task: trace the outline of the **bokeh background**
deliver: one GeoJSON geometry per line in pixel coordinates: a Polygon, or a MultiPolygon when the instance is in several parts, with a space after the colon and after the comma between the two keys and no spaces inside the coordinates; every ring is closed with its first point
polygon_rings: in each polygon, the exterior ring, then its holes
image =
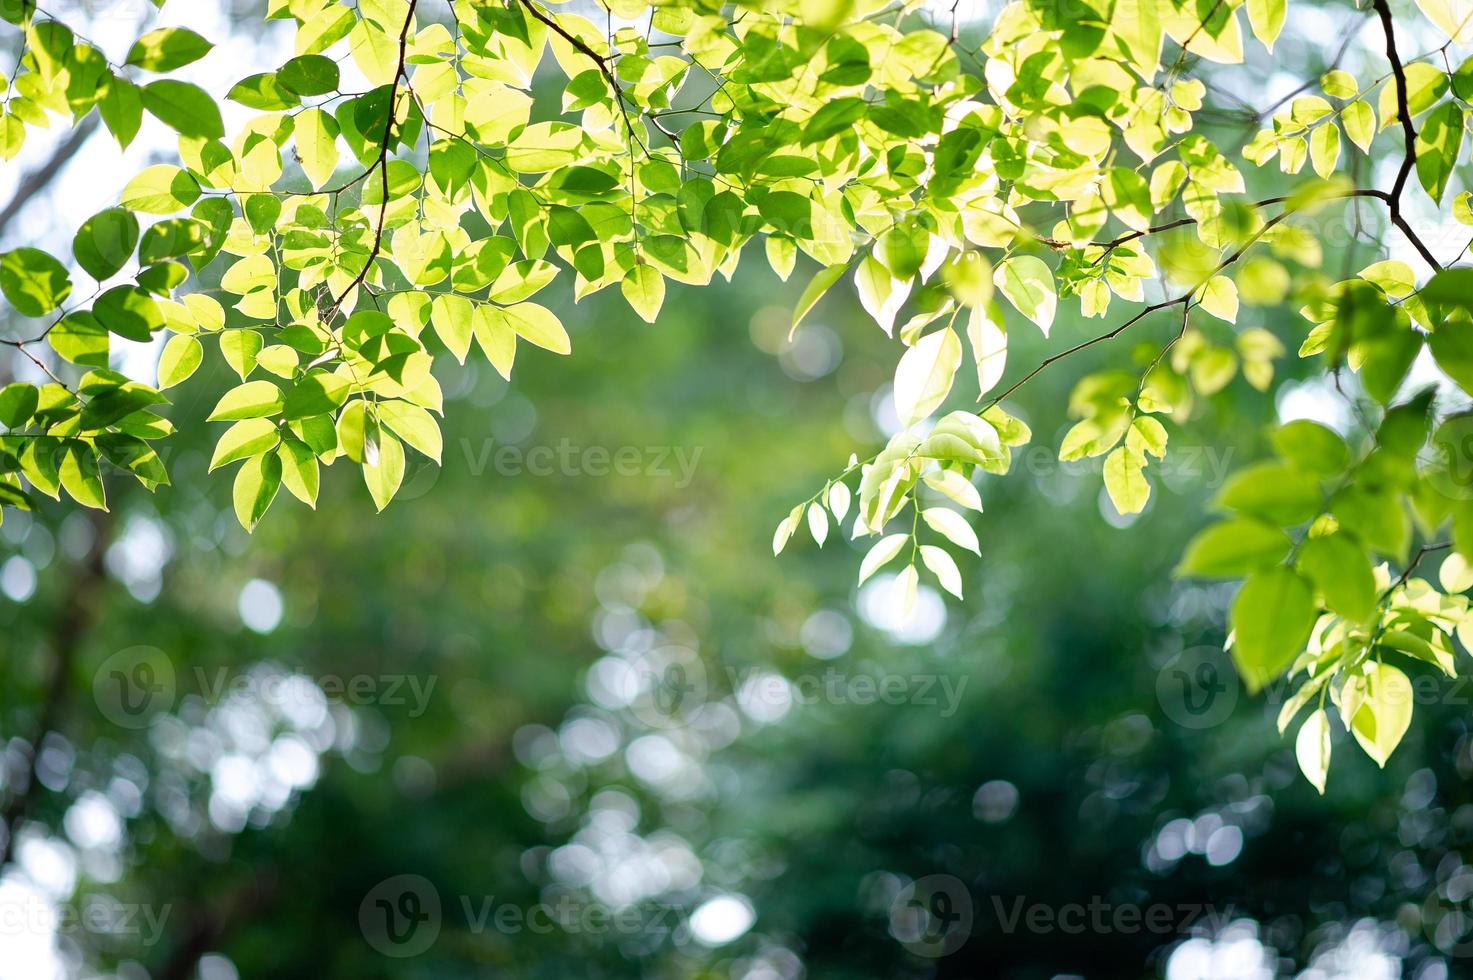
{"type": "MultiPolygon", "coordinates": [[[[508,385],[485,365],[446,365],[445,466],[413,469],[398,500],[378,517],[354,472],[327,470],[318,511],[282,500],[252,537],[230,515],[229,482],[204,475],[215,428],[202,422],[222,379],[204,371],[175,392],[174,485],[152,497],[118,481],[106,516],[55,505],[0,525],[0,841],[0,978],[727,977],[745,980],[863,977],[1425,978],[1463,975],[1473,931],[1473,758],[1467,685],[1435,686],[1384,772],[1344,742],[1323,799],[1300,776],[1274,721],[1283,692],[1248,696],[1220,653],[1230,587],[1173,580],[1170,570],[1226,473],[1264,453],[1267,425],[1307,414],[1345,426],[1352,404],[1287,360],[1268,399],[1238,378],[1177,427],[1146,513],[1122,520],[1102,493],[1098,467],[1054,461],[1068,387],[1087,366],[1148,360],[1176,326],[1157,322],[1040,376],[1008,404],[1039,437],[1006,477],[983,482],[982,556],[964,563],[965,604],[923,587],[915,617],[896,623],[882,598],[889,576],[854,587],[862,544],[796,542],[774,561],[771,530],[790,507],[895,430],[887,383],[897,350],[841,290],[789,341],[789,311],[802,283],[777,281],[754,253],[735,283],[673,290],[656,327],[641,325],[614,296],[558,307],[575,345],[571,359],[533,351],[508,385]]],[[[0,171],[1,199],[16,199],[30,173],[52,177],[0,220],[0,245],[68,239],[75,223],[110,202],[118,176],[169,152],[166,136],[147,132],[124,159],[105,137],[37,142],[0,171]]],[[[1255,111],[1340,58],[1371,65],[1373,49],[1350,5],[1299,3],[1275,60],[1220,71],[1209,94],[1215,138],[1231,145],[1252,136],[1255,111]]],[[[228,48],[240,75],[280,62],[284,36],[260,29],[253,3],[174,2],[159,15],[146,3],[64,3],[53,12],[93,20],[92,37],[124,45],[150,17],[195,28],[228,48]]],[[[1375,214],[1321,217],[1327,265],[1356,269],[1384,253],[1375,214]]],[[[1012,324],[1013,371],[1101,329],[1065,305],[1050,346],[1030,325],[1012,324]]],[[[1253,316],[1295,349],[1301,329],[1288,306],[1253,316]]],[[[975,35],[998,4],[962,3],[965,28],[975,35]]],[[[157,351],[139,346],[121,353],[144,371],[157,351]]],[[[1280,178],[1263,172],[1249,190],[1274,193],[1280,178]]]]}

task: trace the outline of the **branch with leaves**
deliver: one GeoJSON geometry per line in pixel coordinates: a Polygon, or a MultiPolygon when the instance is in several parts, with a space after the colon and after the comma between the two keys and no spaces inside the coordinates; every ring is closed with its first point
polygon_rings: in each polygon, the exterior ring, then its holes
{"type": "Polygon", "coordinates": [[[398,494],[410,451],[440,461],[441,364],[480,356],[507,379],[521,357],[570,353],[573,339],[543,292],[557,282],[576,301],[614,286],[637,316],[655,322],[670,282],[696,287],[735,274],[756,247],[782,280],[811,265],[792,327],[844,282],[896,348],[893,400],[900,425],[884,447],[851,465],[781,521],[778,551],[804,527],[822,545],[834,527],[877,540],[861,563],[862,579],[897,561],[896,602],[913,603],[923,571],[959,597],[966,574],[953,555],[981,551],[967,513],[981,510],[981,475],[1005,475],[1013,451],[1034,439],[1013,402],[1041,372],[1179,309],[1173,332],[1131,368],[1088,373],[1074,386],[1060,459],[1101,458],[1107,495],[1122,515],[1145,511],[1172,431],[1237,380],[1266,395],[1289,348],[1356,396],[1363,432],[1282,428],[1277,460],[1244,470],[1219,503],[1232,513],[1229,555],[1183,565],[1246,579],[1235,608],[1234,655],[1252,683],[1292,674],[1293,659],[1343,626],[1345,639],[1310,674],[1339,692],[1373,659],[1407,655],[1406,602],[1424,602],[1409,562],[1413,542],[1451,524],[1454,555],[1473,555],[1473,513],[1445,479],[1462,464],[1446,404],[1403,389],[1413,361],[1426,349],[1451,384],[1473,392],[1473,273],[1440,260],[1419,215],[1439,212],[1473,227],[1469,191],[1453,187],[1463,156],[1473,69],[1446,61],[1447,46],[1473,39],[1444,3],[1423,10],[1450,42],[1434,56],[1402,58],[1389,5],[1374,0],[1390,73],[1362,79],[1343,69],[1345,45],[1322,61],[1334,67],[1265,112],[1218,104],[1217,66],[1268,60],[1288,20],[1284,0],[1083,0],[1098,16],[1079,18],[1030,0],[1007,3],[977,42],[967,41],[955,6],[937,27],[917,2],[623,6],[603,24],[538,0],[459,0],[440,22],[413,0],[290,0],[267,14],[296,28],[291,58],[224,91],[253,115],[228,132],[215,93],[189,79],[214,45],[187,27],[160,25],[141,34],[120,66],[61,21],[28,4],[4,10],[20,50],[0,118],[0,156],[15,158],[33,131],[60,117],[78,132],[98,121],[123,149],[137,138],[145,114],[177,137],[177,154],[122,183],[117,203],[82,224],[66,256],[28,245],[0,254],[0,289],[11,309],[0,338],[27,377],[0,390],[0,514],[47,496],[105,509],[104,474],[116,470],[153,489],[173,478],[156,447],[188,420],[169,408],[169,389],[203,385],[201,366],[217,356],[235,379],[225,391],[201,391],[221,428],[209,469],[234,467],[233,506],[243,527],[255,528],[285,491],[315,507],[322,466],[354,466],[379,510],[398,494]],[[1378,200],[1431,274],[1388,256],[1337,282],[1325,273],[1318,222],[1361,200],[1378,200]],[[1115,322],[1008,377],[1009,336],[1035,328],[1049,341],[1062,304],[1077,300],[1080,315],[1115,322]],[[160,343],[157,384],[116,370],[114,339],[160,343]],[[1399,121],[1401,162],[1388,189],[1364,179],[1382,131],[1399,121]],[[1394,564],[1407,570],[1377,622],[1359,599],[1394,564]],[[1455,447],[1437,468],[1419,463],[1435,445],[1455,447]]]}

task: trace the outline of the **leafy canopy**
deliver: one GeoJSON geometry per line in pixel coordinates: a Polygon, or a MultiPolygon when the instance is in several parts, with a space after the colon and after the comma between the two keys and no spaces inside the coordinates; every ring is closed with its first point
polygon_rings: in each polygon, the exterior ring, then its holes
{"type": "Polygon", "coordinates": [[[1385,42],[1383,73],[1363,78],[1337,67],[1272,109],[1253,138],[1221,146],[1200,128],[1209,65],[1241,63],[1251,42],[1272,50],[1287,17],[1284,0],[1013,0],[977,44],[915,0],[750,0],[733,4],[608,0],[603,24],[538,0],[453,2],[449,22],[430,21],[412,0],[270,0],[267,17],[296,25],[294,49],[278,69],[238,80],[223,97],[255,113],[230,133],[214,93],[170,74],[211,56],[213,42],[181,26],[148,30],[117,66],[95,44],[26,1],[3,6],[23,45],[0,120],[0,156],[15,158],[31,130],[96,114],[122,148],[135,139],[145,113],[178,133],[178,159],[145,168],[75,234],[70,261],[29,246],[0,255],[0,290],[13,311],[6,340],[51,380],[0,388],[0,507],[30,508],[37,493],[105,509],[109,474],[126,474],[152,490],[170,479],[158,447],[174,431],[164,394],[218,355],[238,379],[208,416],[220,431],[209,469],[233,468],[235,513],[253,529],[284,490],[315,507],[322,465],[357,466],[379,510],[399,491],[408,452],[441,458],[436,356],[483,357],[506,378],[528,346],[568,355],[570,335],[540,294],[555,282],[575,300],[613,286],[643,320],[656,321],[670,280],[692,286],[731,276],[756,240],[779,277],[816,264],[794,310],[794,330],[829,290],[848,280],[875,323],[898,343],[893,402],[903,427],[880,452],[850,465],[780,522],[774,552],[803,528],[822,546],[834,524],[875,541],[861,562],[860,580],[898,562],[894,601],[906,610],[924,572],[960,598],[963,579],[953,553],[981,551],[965,512],[982,510],[977,474],[1003,474],[1032,433],[1003,403],[1045,367],[1165,313],[1180,329],[1145,362],[1084,376],[1073,390],[1060,460],[1102,457],[1105,489],[1122,515],[1146,508],[1171,429],[1237,376],[1266,393],[1286,346],[1272,331],[1238,323],[1244,307],[1293,306],[1304,320],[1297,353],[1365,394],[1364,426],[1349,437],[1307,421],[1274,432],[1275,459],[1240,470],[1219,495],[1223,516],[1190,544],[1180,574],[1245,580],[1231,609],[1231,650],[1249,686],[1290,683],[1281,729],[1310,707],[1296,742],[1304,773],[1323,790],[1331,743],[1327,698],[1364,750],[1383,765],[1410,722],[1409,661],[1454,674],[1453,636],[1472,640],[1473,518],[1471,417],[1404,383],[1424,347],[1452,384],[1473,393],[1473,268],[1446,268],[1401,209],[1419,193],[1473,225],[1469,192],[1454,189],[1473,97],[1473,59],[1454,69],[1449,50],[1473,41],[1473,2],[1420,0],[1421,16],[1449,39],[1438,51],[1403,59],[1388,0],[1371,4],[1385,42]],[[1352,203],[1377,206],[1417,252],[1424,270],[1387,258],[1339,281],[1319,271],[1321,244],[1299,218],[1352,203]],[[1010,329],[1050,331],[1062,301],[1111,326],[1030,368],[1004,389],[1010,329]],[[112,337],[160,342],[156,387],[112,369],[112,337]],[[1398,160],[1389,189],[1354,179],[1373,150],[1398,160]],[[1291,191],[1254,200],[1243,174],[1276,169],[1291,191]],[[1436,585],[1413,575],[1428,552],[1447,552],[1436,585]],[[533,82],[556,88],[557,111],[534,111],[533,82]],[[980,407],[944,411],[973,375],[980,407]],[[367,83],[361,92],[344,79],[344,61],[367,83]]]}

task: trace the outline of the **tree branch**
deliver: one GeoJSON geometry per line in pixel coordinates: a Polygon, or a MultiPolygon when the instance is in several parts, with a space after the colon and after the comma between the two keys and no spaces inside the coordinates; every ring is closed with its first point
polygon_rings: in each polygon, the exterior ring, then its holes
{"type": "Polygon", "coordinates": [[[90,112],[55,148],[46,162],[26,174],[19,184],[13,196],[0,213],[0,235],[34,197],[51,183],[97,128],[99,116],[90,112]]]}
{"type": "Polygon", "coordinates": [[[381,172],[382,188],[382,199],[373,244],[362,268],[334,302],[330,312],[333,317],[338,313],[350,293],[364,282],[382,248],[387,208],[389,200],[389,183],[387,165],[396,113],[400,80],[404,78],[407,55],[407,36],[413,21],[417,0],[410,0],[399,38],[398,60],[388,99],[388,110],[380,151],[373,165],[364,173],[364,178],[376,168],[381,172]]]}
{"type": "MultiPolygon", "coordinates": [[[[1114,338],[1152,313],[1179,305],[1188,306],[1199,289],[1229,266],[1235,263],[1270,230],[1293,214],[1294,210],[1286,210],[1266,221],[1260,229],[1238,248],[1218,264],[1211,273],[1186,293],[1173,299],[1161,301],[1148,306],[1114,329],[1084,341],[1064,351],[1047,357],[1022,378],[993,398],[982,411],[995,406],[1054,363],[1097,344],[1114,338]]],[[[1260,204],[1276,203],[1285,199],[1270,199],[1260,204]]]]}
{"type": "Polygon", "coordinates": [[[1408,89],[1404,67],[1397,50],[1392,16],[1387,0],[1371,0],[1380,20],[1385,38],[1386,53],[1394,77],[1398,114],[1405,142],[1405,154],[1390,193],[1383,198],[1389,206],[1391,220],[1412,242],[1424,259],[1435,269],[1440,271],[1443,267],[1415,234],[1402,215],[1400,201],[1402,193],[1416,162],[1416,132],[1409,105],[1408,89]]]}
{"type": "MultiPolygon", "coordinates": [[[[574,35],[528,0],[520,0],[523,7],[535,18],[561,37],[576,49],[594,62],[613,90],[626,125],[633,139],[640,145],[642,152],[649,156],[648,149],[639,138],[627,106],[627,101],[623,90],[612,70],[610,59],[597,53],[581,39],[574,35]]],[[[666,128],[655,118],[641,114],[641,118],[649,118],[652,125],[674,143],[678,141],[677,135],[666,128]]]]}

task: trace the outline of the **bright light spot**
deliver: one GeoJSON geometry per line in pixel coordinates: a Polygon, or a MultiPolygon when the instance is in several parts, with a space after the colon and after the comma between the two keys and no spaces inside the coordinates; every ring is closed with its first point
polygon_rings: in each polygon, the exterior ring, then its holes
{"type": "Polygon", "coordinates": [[[1351,430],[1352,422],[1348,400],[1333,388],[1333,383],[1317,379],[1294,384],[1287,384],[1280,390],[1277,403],[1278,418],[1281,424],[1303,419],[1318,422],[1344,435],[1351,430]]]}
{"type": "Polygon", "coordinates": [[[231,961],[221,954],[210,953],[200,958],[197,969],[200,980],[239,980],[239,972],[231,961]]]}
{"type": "Polygon", "coordinates": [[[145,516],[134,516],[129,519],[121,535],[107,550],[106,564],[110,573],[124,585],[139,602],[151,602],[161,592],[163,571],[173,554],[172,545],[164,527],[159,521],[145,516]]]}
{"type": "Polygon", "coordinates": [[[647,735],[634,740],[626,750],[626,760],[632,773],[646,783],[657,784],[673,779],[681,773],[686,764],[685,758],[671,741],[660,735],[647,735]]]}
{"type": "Polygon", "coordinates": [[[892,599],[896,575],[884,573],[877,575],[861,588],[858,605],[861,616],[866,623],[889,634],[891,638],[901,643],[920,645],[932,642],[940,634],[946,623],[947,614],[945,604],[937,591],[923,584],[918,588],[915,606],[909,618],[901,618],[892,599]]]}
{"type": "Polygon", "coordinates": [[[71,897],[76,886],[77,876],[76,858],[72,849],[62,841],[38,835],[17,836],[17,857],[20,868],[31,882],[55,900],[65,900],[71,897]]]}
{"type": "Polygon", "coordinates": [[[267,759],[267,764],[274,778],[294,789],[312,786],[318,777],[319,765],[317,755],[305,741],[296,735],[282,735],[274,740],[267,759]]]}
{"type": "Polygon", "coordinates": [[[704,945],[713,947],[731,942],[747,932],[755,922],[755,913],[750,903],[742,896],[718,896],[707,901],[697,908],[690,920],[691,930],[696,940],[704,945]]]}
{"type": "Polygon", "coordinates": [[[800,629],[800,641],[808,655],[823,660],[833,659],[847,652],[852,642],[853,630],[848,618],[835,610],[821,609],[810,615],[800,629]]]}
{"type": "Polygon", "coordinates": [[[24,602],[30,599],[36,590],[37,578],[34,566],[25,557],[13,556],[0,567],[0,590],[9,598],[16,602],[24,602]]]}
{"type": "Polygon", "coordinates": [[[743,712],[759,724],[770,724],[781,720],[792,707],[795,694],[786,678],[774,672],[765,670],[754,670],[736,692],[736,699],[743,712]]]}
{"type": "Polygon", "coordinates": [[[68,809],[63,822],[67,835],[82,849],[104,848],[112,849],[121,843],[123,832],[122,822],[116,810],[106,797],[96,791],[87,791],[68,809]]]}
{"type": "Polygon", "coordinates": [[[828,328],[818,324],[808,324],[795,337],[790,347],[779,354],[779,363],[785,373],[796,381],[812,381],[829,374],[836,369],[842,358],[842,344],[837,334],[828,328]]]}
{"type": "Polygon", "coordinates": [[[983,784],[974,795],[973,804],[973,813],[976,818],[986,823],[1001,823],[1010,818],[1016,810],[1019,802],[1019,792],[1013,784],[1004,780],[994,780],[983,784]]]}
{"type": "Polygon", "coordinates": [[[1240,855],[1243,847],[1243,835],[1241,829],[1232,825],[1226,825],[1213,832],[1206,842],[1205,855],[1208,863],[1214,866],[1223,866],[1232,862],[1240,855]]]}
{"type": "Polygon", "coordinates": [[[1276,975],[1274,954],[1258,940],[1256,923],[1241,920],[1230,924],[1214,939],[1194,938],[1183,943],[1170,954],[1165,971],[1167,980],[1271,980],[1276,975]]]}
{"type": "Polygon", "coordinates": [[[50,980],[64,976],[63,964],[56,949],[57,910],[45,895],[13,877],[0,879],[0,920],[8,924],[0,938],[0,980],[50,980]]]}
{"type": "Polygon", "coordinates": [[[567,758],[577,764],[589,764],[602,761],[618,750],[620,743],[620,731],[611,723],[601,718],[581,717],[567,721],[559,730],[559,745],[567,758]]]}
{"type": "Polygon", "coordinates": [[[261,579],[252,579],[242,587],[238,601],[238,611],[242,622],[251,630],[263,634],[272,632],[280,623],[284,609],[282,596],[276,585],[261,579]]]}

